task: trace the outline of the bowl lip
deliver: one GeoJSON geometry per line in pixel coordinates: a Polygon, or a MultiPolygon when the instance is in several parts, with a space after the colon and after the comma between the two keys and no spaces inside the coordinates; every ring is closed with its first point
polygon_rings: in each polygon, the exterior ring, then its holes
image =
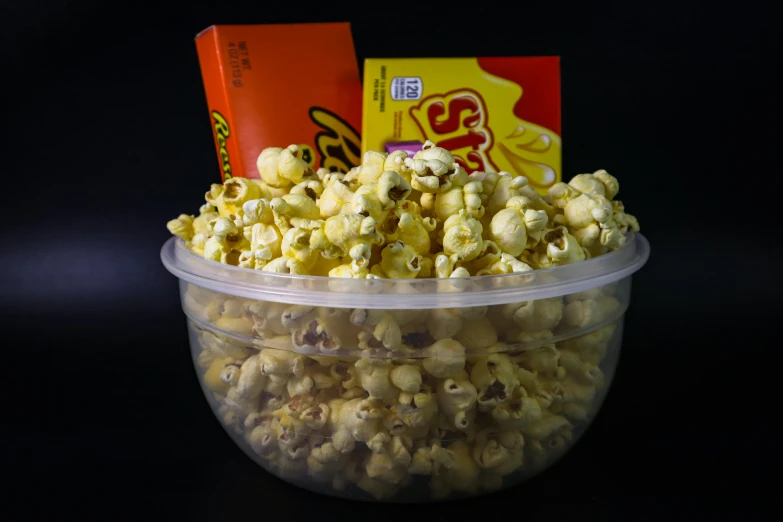
{"type": "Polygon", "coordinates": [[[461,278],[391,279],[355,279],[274,273],[227,265],[206,259],[188,251],[182,238],[170,237],[161,248],[161,259],[166,269],[182,281],[223,294],[279,303],[354,308],[397,309],[414,309],[479,306],[535,300],[566,295],[606,285],[628,277],[643,267],[650,255],[650,244],[641,233],[628,233],[626,244],[618,250],[578,263],[520,273],[461,278]]]}

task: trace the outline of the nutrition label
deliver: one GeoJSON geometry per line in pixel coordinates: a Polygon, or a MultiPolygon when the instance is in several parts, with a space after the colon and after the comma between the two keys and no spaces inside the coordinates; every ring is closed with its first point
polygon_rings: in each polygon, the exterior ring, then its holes
{"type": "Polygon", "coordinates": [[[423,83],[421,77],[394,77],[391,82],[390,90],[391,92],[391,98],[394,100],[417,100],[421,98],[423,89],[423,83]]]}
{"type": "Polygon", "coordinates": [[[246,41],[237,41],[239,42],[230,41],[228,44],[227,55],[228,53],[228,67],[231,77],[231,82],[234,87],[242,87],[244,84],[242,80],[244,72],[252,70],[248,48],[246,41]]]}

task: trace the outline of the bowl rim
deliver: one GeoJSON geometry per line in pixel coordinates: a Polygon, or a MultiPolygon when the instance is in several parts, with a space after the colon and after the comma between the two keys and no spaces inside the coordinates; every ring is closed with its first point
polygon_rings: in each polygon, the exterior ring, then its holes
{"type": "Polygon", "coordinates": [[[389,279],[354,279],[266,272],[224,264],[205,259],[189,251],[181,238],[171,237],[163,245],[160,255],[165,268],[182,281],[223,294],[279,303],[352,308],[395,309],[455,308],[471,306],[483,306],[535,300],[566,295],[610,284],[633,274],[647,262],[650,254],[649,241],[641,233],[629,233],[625,245],[618,250],[578,263],[520,273],[459,278],[389,279]]]}

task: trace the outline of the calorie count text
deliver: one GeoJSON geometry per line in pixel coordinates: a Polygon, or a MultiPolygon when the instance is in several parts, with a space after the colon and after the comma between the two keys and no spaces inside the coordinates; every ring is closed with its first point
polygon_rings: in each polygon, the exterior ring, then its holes
{"type": "Polygon", "coordinates": [[[418,100],[421,96],[422,82],[420,77],[396,77],[392,79],[392,99],[397,100],[418,100]]]}
{"type": "Polygon", "coordinates": [[[242,70],[248,71],[252,69],[251,65],[246,41],[235,42],[231,41],[228,44],[228,63],[231,70],[231,74],[233,78],[232,83],[235,87],[241,87],[244,85],[242,81],[242,70]]]}

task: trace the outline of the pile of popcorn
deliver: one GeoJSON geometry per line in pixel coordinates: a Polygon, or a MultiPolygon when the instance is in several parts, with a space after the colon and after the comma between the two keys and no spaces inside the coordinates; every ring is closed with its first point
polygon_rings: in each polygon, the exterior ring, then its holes
{"type": "MultiPolygon", "coordinates": [[[[600,365],[612,348],[613,335],[623,310],[621,282],[561,297],[489,306],[416,310],[387,310],[293,305],[240,298],[189,285],[183,303],[191,322],[203,384],[214,399],[221,419],[271,471],[287,480],[344,490],[353,485],[379,499],[391,498],[418,476],[428,476],[431,497],[499,489],[510,476],[536,471],[559,456],[574,439],[574,429],[588,422],[607,382],[600,365]]],[[[366,154],[362,165],[345,174],[310,170],[296,146],[264,149],[258,160],[259,179],[232,178],[211,188],[198,217],[182,215],[167,225],[191,251],[212,261],[265,271],[346,278],[453,278],[529,271],[577,262],[623,247],[628,231],[638,231],[638,223],[616,199],[618,181],[604,171],[579,175],[539,196],[524,177],[503,173],[466,173],[446,150],[429,143],[411,158],[404,152],[366,154]]]]}
{"type": "Polygon", "coordinates": [[[258,158],[259,179],[233,178],[211,187],[198,217],[183,214],[168,223],[169,231],[185,240],[190,251],[213,261],[271,272],[357,278],[463,277],[528,271],[577,262],[622,247],[628,230],[638,231],[638,223],[614,197],[620,188],[616,179],[605,171],[577,175],[568,183],[556,183],[544,198],[528,185],[526,178],[504,172],[467,174],[455,161],[450,152],[429,142],[411,158],[403,150],[388,154],[370,151],[364,155],[363,164],[345,174],[321,169],[314,172],[302,158],[299,146],[265,149],[258,158]]]}

